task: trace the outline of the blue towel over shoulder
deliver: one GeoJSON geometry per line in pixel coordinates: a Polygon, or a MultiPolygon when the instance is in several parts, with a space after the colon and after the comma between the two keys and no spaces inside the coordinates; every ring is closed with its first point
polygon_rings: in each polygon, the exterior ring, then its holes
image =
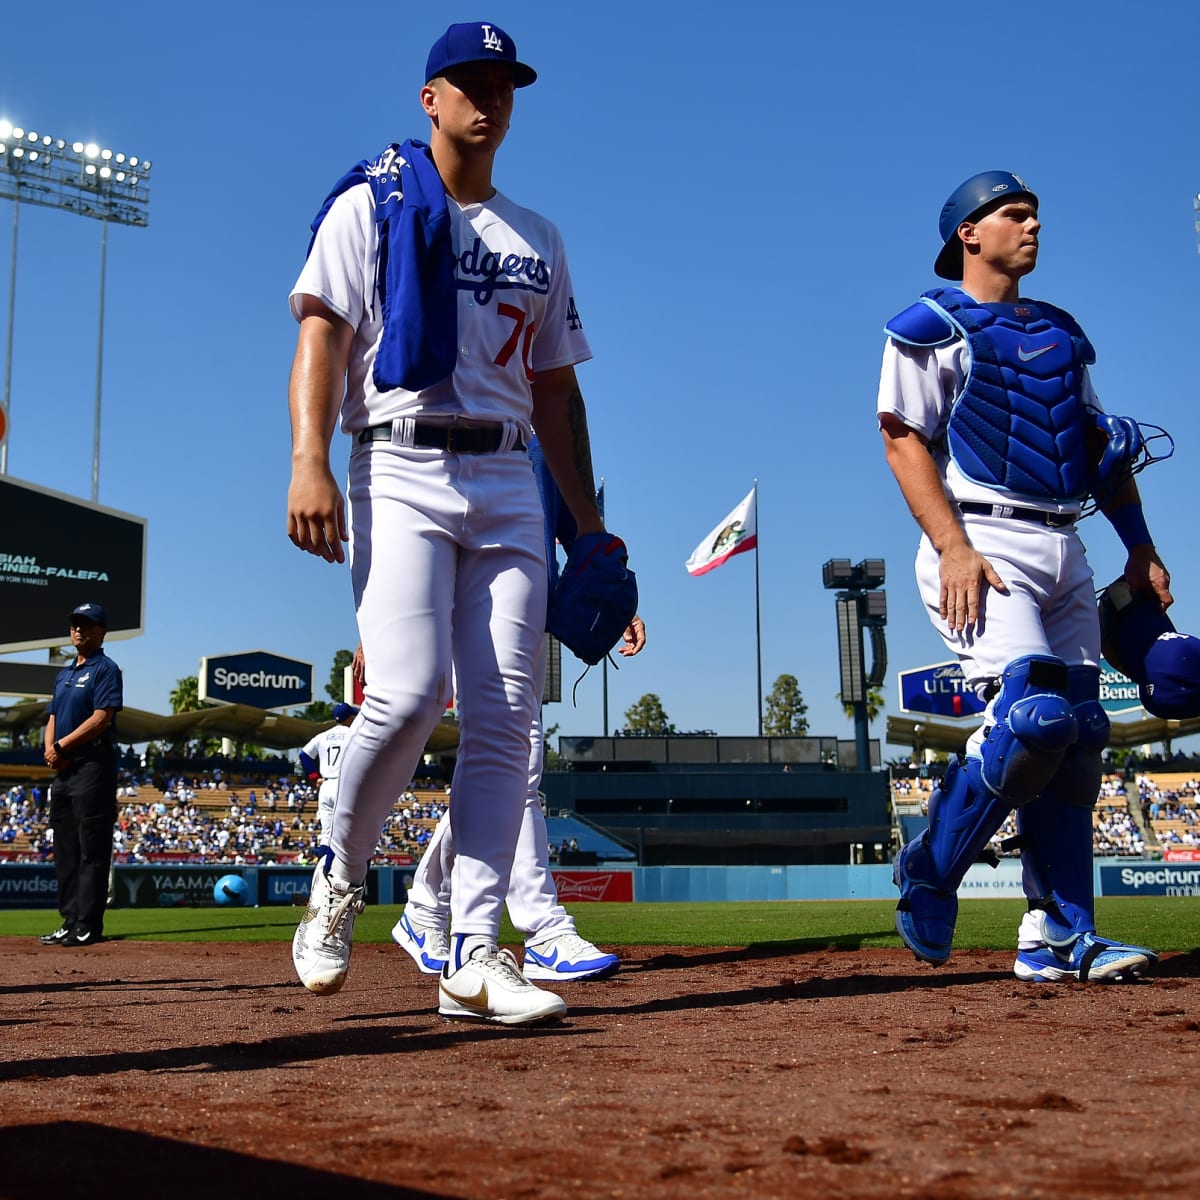
{"type": "Polygon", "coordinates": [[[415,392],[447,378],[455,369],[457,346],[457,288],[449,213],[444,186],[424,143],[410,139],[399,145],[390,143],[376,159],[360,161],[337,182],[311,224],[310,252],[320,225],[337,197],[354,185],[366,182],[373,192],[379,243],[376,283],[381,299],[383,331],[373,370],[374,385],[382,392],[401,387],[415,392]]]}

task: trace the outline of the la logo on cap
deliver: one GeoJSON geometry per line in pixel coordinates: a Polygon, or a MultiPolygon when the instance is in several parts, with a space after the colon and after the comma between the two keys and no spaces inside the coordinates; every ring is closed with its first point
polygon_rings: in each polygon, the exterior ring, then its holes
{"type": "Polygon", "coordinates": [[[483,33],[483,48],[489,50],[499,53],[503,53],[503,43],[501,38],[493,29],[491,25],[486,23],[481,25],[483,33]]]}

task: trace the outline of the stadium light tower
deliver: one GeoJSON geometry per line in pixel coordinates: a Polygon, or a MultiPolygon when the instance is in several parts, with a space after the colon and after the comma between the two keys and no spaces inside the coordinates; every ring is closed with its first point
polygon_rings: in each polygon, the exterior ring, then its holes
{"type": "Polygon", "coordinates": [[[91,500],[98,501],[99,459],[107,241],[109,223],[145,227],[148,223],[150,161],[90,143],[71,142],[17,126],[0,117],[0,197],[13,201],[13,215],[4,393],[0,403],[0,475],[7,474],[7,433],[11,408],[11,381],[19,216],[21,203],[54,208],[101,221],[100,277],[91,500]]]}
{"type": "Polygon", "coordinates": [[[886,578],[886,567],[884,559],[866,559],[852,567],[850,559],[831,559],[822,565],[823,588],[836,591],[841,700],[853,708],[855,722],[857,770],[870,771],[868,703],[870,689],[881,685],[886,677],[887,657],[884,629],[887,619],[886,591],[881,590],[886,578]],[[870,640],[873,658],[871,669],[866,669],[863,642],[864,628],[870,640]]]}

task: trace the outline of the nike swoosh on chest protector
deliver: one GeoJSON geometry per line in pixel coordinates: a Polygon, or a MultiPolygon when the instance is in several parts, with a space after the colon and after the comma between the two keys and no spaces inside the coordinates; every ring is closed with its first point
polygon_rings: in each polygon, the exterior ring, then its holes
{"type": "Polygon", "coordinates": [[[1020,361],[1025,362],[1031,361],[1057,347],[1057,343],[1052,344],[1032,351],[1025,351],[1022,347],[1018,347],[1017,353],[1020,361]]]}

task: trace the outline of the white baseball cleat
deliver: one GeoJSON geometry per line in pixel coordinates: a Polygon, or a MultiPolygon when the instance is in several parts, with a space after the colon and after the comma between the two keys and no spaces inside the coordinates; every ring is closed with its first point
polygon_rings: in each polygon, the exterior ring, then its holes
{"type": "Polygon", "coordinates": [[[440,974],[450,956],[449,940],[445,929],[424,925],[411,921],[405,910],[390,932],[394,941],[411,956],[421,972],[428,975],[440,974]]]}
{"type": "Polygon", "coordinates": [[[533,986],[521,973],[515,956],[507,949],[491,950],[480,947],[464,965],[450,975],[444,968],[439,983],[439,1013],[445,1017],[515,1025],[559,1020],[566,1012],[568,1007],[557,995],[533,986]]]}
{"type": "Polygon", "coordinates": [[[292,949],[293,961],[300,980],[308,990],[320,994],[336,993],[344,984],[348,970],[356,915],[365,909],[365,884],[343,891],[328,876],[328,858],[322,857],[315,870],[308,905],[294,936],[292,949]]]}
{"type": "Polygon", "coordinates": [[[570,931],[533,944],[527,944],[524,951],[523,974],[527,980],[578,980],[603,978],[611,975],[619,969],[620,961],[617,955],[606,953],[576,933],[570,931]]]}

